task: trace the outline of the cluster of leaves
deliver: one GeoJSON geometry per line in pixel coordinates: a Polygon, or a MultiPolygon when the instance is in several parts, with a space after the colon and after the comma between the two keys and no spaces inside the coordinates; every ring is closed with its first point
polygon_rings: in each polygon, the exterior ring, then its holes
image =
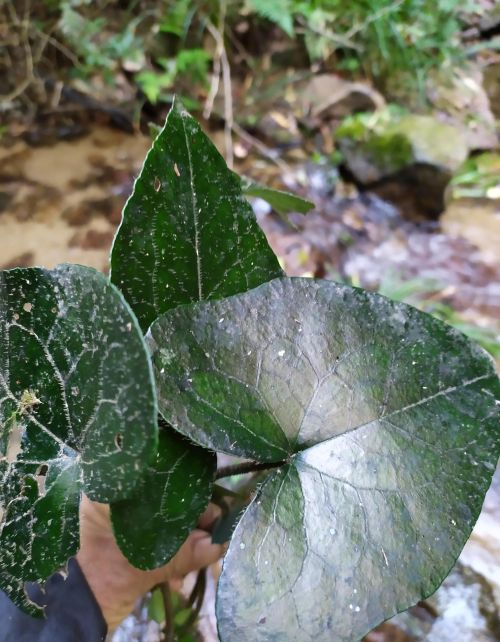
{"type": "Polygon", "coordinates": [[[214,493],[217,451],[245,459],[245,466],[265,471],[265,478],[234,527],[218,587],[217,614],[221,641],[356,640],[377,624],[433,592],[451,568],[473,527],[497,462],[500,445],[497,402],[500,384],[488,355],[459,332],[420,311],[377,294],[317,279],[286,278],[242,193],[242,181],[231,171],[194,119],[176,101],[146,160],[125,209],[112,251],[110,280],[88,268],[66,265],[50,271],[37,268],[15,269],[0,274],[0,585],[21,608],[37,614],[24,591],[24,582],[43,580],[78,549],[78,505],[82,493],[109,504],[116,541],[131,563],[144,570],[164,564],[172,557],[214,493]]]}

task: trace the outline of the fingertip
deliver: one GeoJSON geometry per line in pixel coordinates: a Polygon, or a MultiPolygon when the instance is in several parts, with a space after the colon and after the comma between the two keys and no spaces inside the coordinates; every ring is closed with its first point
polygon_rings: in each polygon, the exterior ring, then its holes
{"type": "Polygon", "coordinates": [[[204,535],[193,540],[193,564],[197,564],[195,570],[208,566],[218,561],[224,554],[227,549],[225,545],[212,543],[211,535],[204,533],[204,535]]]}
{"type": "Polygon", "coordinates": [[[219,518],[222,513],[221,508],[215,504],[210,503],[205,511],[200,518],[198,524],[199,528],[206,530],[213,526],[214,522],[219,518]]]}

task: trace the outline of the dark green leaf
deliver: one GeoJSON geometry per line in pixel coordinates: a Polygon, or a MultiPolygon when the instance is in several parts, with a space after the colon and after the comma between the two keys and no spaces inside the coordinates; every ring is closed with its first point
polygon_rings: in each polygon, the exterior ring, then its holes
{"type": "Polygon", "coordinates": [[[177,551],[191,530],[196,526],[198,519],[207,506],[211,495],[211,488],[216,467],[216,457],[214,453],[198,447],[188,442],[173,431],[162,429],[159,436],[159,447],[156,460],[149,465],[135,493],[126,500],[113,504],[111,508],[111,517],[116,540],[124,554],[133,565],[142,569],[151,569],[167,563],[177,551]]]}
{"type": "Polygon", "coordinates": [[[103,275],[90,268],[62,265],[51,271],[37,268],[17,269],[0,273],[0,550],[0,586],[24,610],[35,612],[35,608],[27,599],[23,589],[24,581],[43,580],[76,552],[79,538],[78,510],[81,491],[96,501],[107,502],[128,496],[136,485],[142,466],[153,454],[157,438],[156,405],[151,365],[140,329],[134,316],[118,291],[103,275]]]}
{"type": "Polygon", "coordinates": [[[242,177],[241,181],[243,193],[247,196],[259,197],[269,203],[275,211],[281,215],[286,215],[293,212],[305,214],[315,207],[314,203],[289,192],[270,188],[242,177]]]}
{"type": "Polygon", "coordinates": [[[212,542],[216,544],[223,544],[229,541],[236,526],[243,512],[243,505],[238,505],[229,510],[218,519],[214,526],[212,533],[212,542]]]}
{"type": "Polygon", "coordinates": [[[500,385],[489,357],[477,346],[445,324],[409,306],[387,300],[379,295],[319,280],[279,278],[252,291],[225,300],[182,307],[163,315],[151,328],[151,342],[161,412],[174,427],[205,446],[257,460],[284,463],[271,474],[237,526],[226,557],[218,591],[218,618],[221,640],[321,642],[357,640],[377,624],[433,592],[452,567],[477,518],[499,455],[500,433],[498,428],[500,385]]]}
{"type": "Polygon", "coordinates": [[[240,181],[227,167],[224,160],[197,123],[176,100],[169,114],[164,128],[155,141],[124,210],[123,219],[113,246],[111,261],[111,279],[123,292],[139,319],[142,329],[146,330],[158,315],[175,306],[204,299],[216,299],[247,290],[282,274],[278,263],[255,219],[251,207],[242,195],[240,181]]]}

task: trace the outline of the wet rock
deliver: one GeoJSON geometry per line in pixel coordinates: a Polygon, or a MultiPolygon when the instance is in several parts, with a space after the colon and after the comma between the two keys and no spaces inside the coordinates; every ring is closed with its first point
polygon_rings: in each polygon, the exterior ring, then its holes
{"type": "Polygon", "coordinates": [[[500,62],[493,62],[484,68],[484,87],[490,102],[492,112],[497,119],[500,119],[500,62]]]}
{"type": "Polygon", "coordinates": [[[334,74],[319,74],[306,83],[301,94],[301,102],[304,115],[308,116],[314,120],[322,119],[342,118],[352,113],[373,111],[384,107],[385,101],[382,95],[367,84],[358,82],[350,82],[334,74]]]}
{"type": "Polygon", "coordinates": [[[493,264],[500,263],[500,258],[498,251],[500,244],[500,155],[493,153],[485,153],[468,159],[456,173],[448,186],[446,194],[447,206],[441,220],[441,228],[448,234],[455,237],[459,236],[465,238],[480,249],[485,260],[493,264]]]}
{"type": "Polygon", "coordinates": [[[346,119],[335,132],[341,150],[345,157],[349,168],[360,183],[367,184],[376,182],[406,168],[416,164],[427,165],[450,174],[456,170],[468,156],[468,149],[462,133],[453,126],[438,122],[434,117],[409,114],[393,117],[388,110],[374,115],[362,114],[346,119]]]}
{"type": "Polygon", "coordinates": [[[451,236],[464,238],[480,249],[483,257],[486,262],[493,264],[500,262],[499,250],[500,246],[500,199],[495,200],[482,198],[478,199],[466,198],[450,202],[441,219],[441,226],[444,232],[451,236]]]}
{"type": "MultiPolygon", "coordinates": [[[[500,516],[500,468],[495,475],[491,486],[486,496],[482,511],[471,536],[460,556],[461,563],[483,577],[488,583],[491,588],[494,597],[496,614],[500,613],[500,531],[498,527],[500,516]]],[[[497,627],[498,634],[500,640],[500,632],[497,627]]]]}
{"type": "Polygon", "coordinates": [[[497,32],[500,28],[500,5],[495,3],[494,4],[490,11],[486,12],[481,19],[479,26],[482,33],[487,34],[497,32]]]}
{"type": "Polygon", "coordinates": [[[491,588],[482,576],[462,565],[458,564],[431,600],[439,614],[429,633],[426,638],[426,642],[481,642],[493,642],[498,639],[499,625],[497,609],[491,588]]]}
{"type": "Polygon", "coordinates": [[[345,167],[357,183],[374,190],[382,197],[398,205],[402,204],[402,214],[410,218],[435,217],[444,209],[444,191],[453,173],[467,158],[468,148],[463,133],[455,127],[438,121],[432,117],[416,115],[395,115],[389,109],[373,115],[361,114],[347,118],[336,131],[338,145],[343,155],[345,167]]]}
{"type": "Polygon", "coordinates": [[[483,73],[478,69],[470,66],[463,69],[456,69],[446,72],[439,70],[430,73],[426,81],[427,95],[439,118],[462,131],[469,150],[486,150],[495,149],[498,144],[498,135],[494,116],[492,112],[488,95],[483,86],[483,73]]]}
{"type": "Polygon", "coordinates": [[[433,596],[418,606],[396,616],[373,632],[366,638],[366,642],[412,641],[419,642],[493,642],[498,640],[499,624],[498,613],[491,588],[482,576],[459,563],[453,570],[433,596]]]}

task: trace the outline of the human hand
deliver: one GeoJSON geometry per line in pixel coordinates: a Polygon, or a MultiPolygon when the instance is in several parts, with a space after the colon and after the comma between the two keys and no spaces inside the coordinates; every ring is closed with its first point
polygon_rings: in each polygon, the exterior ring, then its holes
{"type": "MultiPolygon", "coordinates": [[[[108,506],[91,501],[84,495],[80,509],[80,548],[76,558],[99,605],[107,623],[109,631],[113,631],[118,625],[133,609],[138,598],[158,584],[168,581],[173,589],[179,589],[185,576],[189,573],[208,566],[218,560],[224,554],[225,546],[212,543],[210,534],[204,530],[197,529],[192,532],[175,556],[167,565],[151,571],[143,571],[132,566],[120,551],[113,536],[108,506]]],[[[199,522],[200,528],[207,528],[214,521],[218,509],[211,504],[199,522]]]]}

